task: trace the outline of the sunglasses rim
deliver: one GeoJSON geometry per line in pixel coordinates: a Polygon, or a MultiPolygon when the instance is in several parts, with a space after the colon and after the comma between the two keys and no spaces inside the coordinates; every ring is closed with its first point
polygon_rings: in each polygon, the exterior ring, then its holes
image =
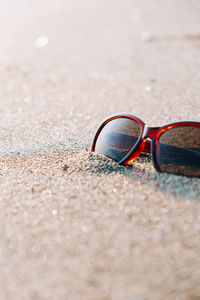
{"type": "MultiPolygon", "coordinates": [[[[170,123],[167,124],[160,127],[151,127],[146,125],[142,120],[135,116],[131,114],[127,113],[117,113],[119,114],[114,114],[106,118],[100,123],[96,132],[93,139],[91,150],[91,153],[95,151],[96,142],[102,130],[106,125],[106,124],[115,119],[120,118],[126,118],[134,121],[138,123],[141,128],[141,133],[139,138],[135,145],[132,148],[125,156],[122,160],[118,162],[121,165],[127,165],[131,162],[135,160],[142,152],[146,143],[146,138],[150,137],[148,135],[151,129],[155,129],[157,130],[154,136],[151,141],[151,146],[152,162],[156,171],[160,172],[164,172],[160,169],[156,153],[157,147],[158,142],[163,133],[173,128],[180,127],[188,126],[195,127],[200,127],[200,122],[194,121],[181,121],[170,123]]],[[[172,173],[170,174],[174,174],[176,173],[172,173]]]]}
{"type": "MultiPolygon", "coordinates": [[[[91,152],[94,152],[95,150],[96,142],[102,130],[105,126],[106,124],[115,119],[122,118],[124,118],[129,119],[138,123],[141,128],[141,131],[139,139],[141,138],[145,127],[145,123],[142,120],[135,116],[131,114],[125,113],[117,113],[119,114],[115,114],[103,119],[99,125],[97,130],[94,136],[91,148],[91,152]]],[[[136,145],[138,143],[137,141],[136,145]]],[[[132,149],[129,151],[130,152],[132,149]]]]}
{"type": "MultiPolygon", "coordinates": [[[[196,127],[200,128],[200,122],[194,121],[180,121],[178,122],[170,123],[163,126],[159,128],[159,129],[155,136],[152,140],[151,146],[152,160],[156,171],[161,172],[165,172],[163,171],[162,171],[159,165],[157,156],[156,151],[157,151],[157,147],[159,140],[164,133],[172,129],[179,127],[196,127]]],[[[195,176],[189,175],[185,175],[185,176],[192,177],[197,177],[195,176]]],[[[170,173],[173,174],[180,175],[182,174],[170,173]]],[[[167,172],[165,173],[169,173],[171,172],[167,172]]]]}

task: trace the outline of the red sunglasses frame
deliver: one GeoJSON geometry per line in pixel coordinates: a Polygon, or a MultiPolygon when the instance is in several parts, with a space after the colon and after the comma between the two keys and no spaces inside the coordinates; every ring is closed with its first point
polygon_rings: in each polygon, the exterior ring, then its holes
{"type": "Polygon", "coordinates": [[[95,151],[96,142],[101,131],[107,123],[115,119],[120,118],[127,118],[134,121],[138,123],[141,129],[141,133],[136,144],[133,147],[127,154],[119,163],[121,165],[127,165],[131,162],[135,160],[142,152],[152,153],[152,161],[155,168],[158,172],[162,172],[159,166],[156,155],[156,150],[159,138],[165,132],[170,129],[177,127],[183,126],[187,126],[200,127],[200,122],[190,121],[182,121],[168,124],[161,127],[150,127],[145,124],[142,120],[132,114],[120,113],[119,114],[115,114],[103,120],[100,124],[94,136],[91,149],[91,153],[95,151]]]}

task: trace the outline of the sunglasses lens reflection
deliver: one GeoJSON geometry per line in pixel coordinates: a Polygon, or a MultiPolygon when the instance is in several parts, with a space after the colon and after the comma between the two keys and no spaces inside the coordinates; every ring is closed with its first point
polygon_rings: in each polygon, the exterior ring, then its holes
{"type": "Polygon", "coordinates": [[[116,161],[121,161],[137,142],[141,134],[142,129],[139,124],[135,121],[128,118],[115,118],[107,123],[103,128],[100,133],[97,139],[95,147],[95,151],[106,156],[115,160],[116,161]]]}
{"type": "Polygon", "coordinates": [[[192,176],[200,177],[200,127],[188,126],[179,126],[168,130],[161,135],[158,141],[156,152],[157,161],[160,169],[163,172],[172,173],[181,175],[192,176]]]}

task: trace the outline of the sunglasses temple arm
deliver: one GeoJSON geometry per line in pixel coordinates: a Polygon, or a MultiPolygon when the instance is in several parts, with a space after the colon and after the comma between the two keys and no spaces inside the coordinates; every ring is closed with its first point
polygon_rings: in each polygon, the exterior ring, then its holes
{"type": "Polygon", "coordinates": [[[145,144],[145,146],[142,152],[149,153],[151,153],[151,141],[149,140],[147,140],[145,144]]]}

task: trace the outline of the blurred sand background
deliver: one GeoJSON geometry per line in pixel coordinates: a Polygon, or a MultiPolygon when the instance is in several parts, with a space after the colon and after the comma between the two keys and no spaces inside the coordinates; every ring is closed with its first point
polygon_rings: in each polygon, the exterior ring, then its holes
{"type": "Polygon", "coordinates": [[[109,159],[89,153],[89,147],[94,133],[101,119],[113,113],[122,112],[133,113],[153,127],[177,120],[200,120],[200,1],[188,0],[47,0],[40,1],[26,0],[0,0],[0,9],[0,162],[0,299],[33,299],[94,300],[200,299],[200,179],[196,179],[156,173],[149,158],[140,158],[129,168],[120,167],[109,159]]]}

